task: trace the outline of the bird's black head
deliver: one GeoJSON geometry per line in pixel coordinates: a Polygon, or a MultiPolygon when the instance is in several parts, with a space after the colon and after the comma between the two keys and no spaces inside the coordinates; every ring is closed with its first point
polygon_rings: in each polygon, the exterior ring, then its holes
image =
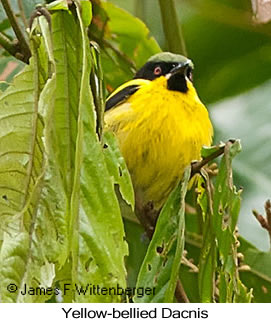
{"type": "Polygon", "coordinates": [[[168,90],[178,91],[186,93],[188,89],[187,84],[187,78],[192,82],[192,77],[193,65],[192,61],[184,56],[171,53],[167,52],[162,52],[164,53],[159,53],[151,57],[147,62],[136,74],[134,78],[140,78],[144,79],[153,80],[161,76],[167,76],[168,80],[168,90]]]}

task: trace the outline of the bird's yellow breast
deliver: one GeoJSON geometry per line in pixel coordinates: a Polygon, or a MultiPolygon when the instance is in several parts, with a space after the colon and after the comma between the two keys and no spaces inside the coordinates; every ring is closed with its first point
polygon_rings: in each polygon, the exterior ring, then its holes
{"type": "Polygon", "coordinates": [[[105,117],[106,126],[114,131],[119,141],[120,148],[130,172],[136,194],[146,203],[151,200],[157,209],[164,203],[169,194],[183,174],[184,168],[194,160],[199,160],[202,145],[211,145],[213,131],[207,110],[199,99],[191,82],[187,81],[188,85],[187,93],[168,90],[166,77],[162,76],[154,81],[144,82],[145,84],[124,103],[106,112],[105,117]]]}

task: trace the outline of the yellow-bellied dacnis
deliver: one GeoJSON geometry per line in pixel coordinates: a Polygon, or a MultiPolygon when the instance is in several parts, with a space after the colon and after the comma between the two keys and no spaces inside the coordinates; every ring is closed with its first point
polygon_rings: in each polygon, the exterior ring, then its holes
{"type": "Polygon", "coordinates": [[[185,168],[194,160],[199,160],[202,145],[210,146],[212,140],[213,130],[206,107],[201,102],[193,85],[192,80],[193,63],[189,59],[181,55],[164,52],[152,56],[147,62],[136,74],[134,79],[122,85],[109,96],[106,103],[105,125],[115,133],[119,142],[120,149],[124,157],[131,175],[137,201],[143,204],[152,202],[155,209],[159,209],[163,204],[182,176],[185,168]]]}

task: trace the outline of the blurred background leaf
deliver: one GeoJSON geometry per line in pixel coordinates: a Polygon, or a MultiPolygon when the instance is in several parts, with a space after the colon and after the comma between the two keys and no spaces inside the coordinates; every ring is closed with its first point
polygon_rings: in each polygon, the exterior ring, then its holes
{"type": "MultiPolygon", "coordinates": [[[[215,128],[214,144],[234,137],[241,139],[243,150],[233,161],[235,184],[244,187],[239,222],[240,233],[259,248],[266,251],[269,247],[268,235],[260,226],[252,215],[252,207],[262,212],[265,200],[271,196],[271,171],[269,165],[271,154],[269,143],[271,138],[269,105],[270,99],[271,28],[269,23],[263,25],[255,23],[255,14],[250,0],[207,0],[203,1],[175,0],[179,22],[185,40],[188,56],[194,61],[195,67],[194,79],[197,90],[203,102],[208,105],[215,128]]],[[[89,32],[90,37],[100,45],[106,86],[109,92],[125,81],[133,77],[134,71],[143,65],[149,56],[162,50],[168,50],[168,43],[165,37],[158,0],[113,0],[109,1],[93,0],[93,20],[89,32]],[[138,16],[144,23],[132,15],[138,16]]],[[[254,301],[261,300],[261,295],[265,294],[265,301],[270,300],[271,285],[269,272],[257,264],[270,265],[270,254],[265,252],[259,254],[256,248],[247,242],[242,240],[240,249],[245,254],[245,258],[252,271],[241,271],[241,278],[248,287],[254,286],[254,301]]],[[[127,260],[128,284],[134,287],[137,274],[147,248],[148,242],[139,225],[125,219],[125,227],[130,248],[130,254],[127,260]]],[[[196,218],[189,214],[186,222],[188,230],[185,248],[191,258],[198,262],[200,243],[196,242],[198,230],[196,218]]],[[[0,80],[10,82],[15,74],[25,65],[21,62],[9,56],[1,49],[0,54],[0,80]]],[[[190,288],[195,282],[196,272],[191,272],[189,267],[183,264],[181,268],[184,286],[191,301],[199,301],[198,287],[190,288]]],[[[23,27],[24,23],[20,16],[19,1],[23,6],[27,20],[39,0],[29,0],[23,1],[9,0],[23,27]]],[[[14,38],[14,34],[0,4],[0,31],[9,37],[14,38]]],[[[0,90],[7,88],[7,83],[0,83],[0,90]]]]}
{"type": "Polygon", "coordinates": [[[236,138],[241,138],[243,148],[242,153],[237,156],[234,161],[233,166],[237,183],[244,188],[241,206],[241,216],[239,220],[239,225],[240,233],[250,241],[259,247],[267,250],[269,246],[268,233],[264,231],[252,215],[252,209],[256,209],[260,212],[263,211],[265,201],[270,198],[271,190],[271,170],[270,166],[271,152],[270,147],[271,135],[270,122],[271,118],[270,99],[270,91],[271,81],[268,82],[250,91],[236,97],[219,102],[210,107],[212,118],[216,126],[216,136],[217,140],[221,140],[229,135],[236,138]]]}

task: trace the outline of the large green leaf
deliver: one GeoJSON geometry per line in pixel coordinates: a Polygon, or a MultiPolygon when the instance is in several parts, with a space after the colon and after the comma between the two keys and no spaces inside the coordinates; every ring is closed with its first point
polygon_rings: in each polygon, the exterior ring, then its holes
{"type": "MultiPolygon", "coordinates": [[[[58,240],[50,249],[44,249],[46,243],[39,243],[39,237],[46,234],[46,239],[55,239],[55,232],[53,220],[45,216],[42,227],[38,226],[39,217],[45,215],[42,199],[42,191],[44,183],[44,177],[47,161],[43,139],[46,123],[41,114],[41,102],[44,102],[44,93],[52,94],[50,82],[44,83],[49,64],[44,58],[45,46],[43,41],[35,33],[41,30],[38,26],[31,31],[32,57],[30,64],[22,73],[17,76],[13,83],[1,96],[1,107],[2,121],[0,141],[1,163],[0,162],[1,176],[0,181],[2,198],[5,202],[1,208],[1,218],[2,228],[4,232],[3,243],[0,254],[1,262],[0,272],[1,278],[1,301],[35,301],[38,297],[41,302],[51,296],[44,295],[38,296],[32,294],[22,295],[19,291],[25,285],[35,287],[42,283],[42,273],[48,277],[47,282],[51,285],[54,275],[54,265],[46,268],[45,259],[48,264],[50,252],[58,246],[58,240]],[[17,293],[9,293],[6,286],[10,283],[17,284],[17,293]],[[53,229],[48,230],[48,223],[53,229]],[[50,267],[50,273],[46,270],[50,267]]],[[[57,259],[57,255],[52,251],[51,256],[57,259]]],[[[47,99],[46,104],[51,101],[47,99]]]]}
{"type": "Polygon", "coordinates": [[[133,299],[137,302],[172,302],[174,298],[174,294],[178,277],[184,244],[184,227],[185,229],[184,217],[185,197],[188,183],[190,176],[190,170],[188,167],[184,173],[183,179],[177,187],[171,194],[160,214],[156,225],[154,234],[149,246],[138,276],[137,287],[143,287],[155,288],[155,293],[148,295],[147,294],[142,297],[136,295],[133,299]]]}
{"type": "MultiPolygon", "coordinates": [[[[113,182],[108,172],[101,145],[96,134],[96,129],[93,100],[91,94],[89,82],[90,67],[90,55],[86,28],[79,14],[79,8],[77,8],[77,13],[79,17],[82,40],[82,47],[83,51],[82,64],[83,69],[80,87],[81,89],[79,99],[78,114],[78,132],[76,140],[75,164],[75,173],[73,189],[71,197],[71,227],[74,231],[72,238],[72,247],[73,269],[72,278],[74,282],[78,282],[82,286],[87,286],[90,280],[92,284],[107,288],[116,286],[125,287],[126,283],[125,278],[126,273],[124,265],[124,257],[127,253],[127,247],[126,243],[123,239],[124,235],[124,230],[117,199],[115,195],[113,182]]],[[[75,301],[98,301],[109,302],[120,300],[119,296],[109,295],[88,295],[75,295],[75,301]]]]}
{"type": "MultiPolygon", "coordinates": [[[[240,195],[241,191],[237,191],[233,183],[232,168],[232,160],[241,149],[240,140],[226,142],[224,149],[224,153],[219,167],[219,171],[215,179],[215,185],[213,187],[206,172],[202,170],[205,181],[202,177],[198,183],[197,191],[198,195],[197,200],[202,210],[203,222],[203,236],[202,247],[199,264],[199,292],[201,301],[206,302],[213,302],[219,296],[219,302],[251,302],[252,291],[248,292],[246,288],[241,281],[238,272],[238,261],[237,246],[236,225],[240,208],[240,195]],[[217,282],[218,296],[215,292],[215,283],[217,282]],[[217,275],[220,279],[217,281],[217,275]]],[[[213,148],[207,150],[212,151],[213,148]]]]}
{"type": "MultiPolygon", "coordinates": [[[[1,129],[0,134],[1,246],[0,256],[1,300],[23,302],[46,301],[51,295],[22,295],[19,291],[25,285],[35,287],[54,288],[58,286],[63,291],[63,282],[71,284],[71,290],[80,286],[84,289],[90,287],[89,283],[103,287],[126,287],[126,272],[124,264],[124,257],[127,253],[127,245],[124,239],[124,230],[117,198],[115,194],[114,183],[118,181],[125,198],[133,204],[133,194],[126,167],[114,142],[108,143],[112,156],[104,157],[104,150],[96,132],[96,115],[89,80],[93,57],[90,55],[87,28],[91,18],[90,2],[76,2],[77,10],[68,11],[56,10],[52,16],[52,29],[50,30],[44,16],[35,21],[31,32],[32,58],[29,66],[15,78],[14,82],[0,97],[1,129]],[[113,177],[111,171],[120,167],[125,176],[119,180],[113,177]],[[6,286],[11,283],[17,284],[17,292],[9,293],[6,286]]],[[[85,294],[74,293],[62,294],[64,301],[119,301],[121,296],[109,295],[93,295],[89,292],[85,294]]]]}

